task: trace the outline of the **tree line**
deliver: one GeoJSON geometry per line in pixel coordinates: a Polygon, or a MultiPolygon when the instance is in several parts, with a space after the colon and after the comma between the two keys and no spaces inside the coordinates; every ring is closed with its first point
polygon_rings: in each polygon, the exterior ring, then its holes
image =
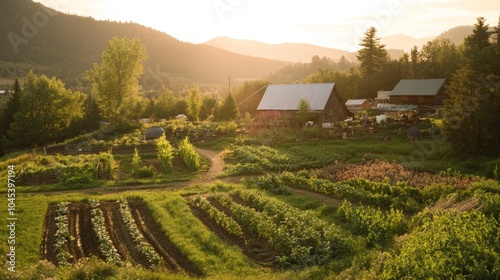
{"type": "Polygon", "coordinates": [[[40,147],[97,129],[102,121],[107,121],[118,130],[126,130],[145,116],[150,116],[156,119],[168,119],[182,113],[194,121],[206,120],[233,121],[240,115],[235,100],[230,93],[221,100],[203,96],[197,85],[191,88],[187,97],[175,95],[165,87],[157,97],[149,99],[145,97],[138,80],[145,70],[143,64],[147,57],[146,50],[138,38],[116,37],[109,41],[102,55],[100,64],[95,63],[92,68],[86,72],[85,78],[91,85],[91,92],[86,94],[66,88],[64,83],[55,77],[49,78],[44,75],[37,75],[31,70],[24,78],[24,85],[22,89],[17,78],[13,87],[13,93],[8,101],[0,110],[0,132],[2,136],[0,149],[2,153],[18,149],[40,147]]]}

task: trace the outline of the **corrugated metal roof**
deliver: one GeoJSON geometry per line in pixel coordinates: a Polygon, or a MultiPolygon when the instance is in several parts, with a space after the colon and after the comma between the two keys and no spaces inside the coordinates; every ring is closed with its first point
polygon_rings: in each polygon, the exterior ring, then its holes
{"type": "Polygon", "coordinates": [[[350,99],[346,101],[345,105],[348,106],[360,106],[368,100],[366,99],[350,99]]]}
{"type": "Polygon", "coordinates": [[[410,80],[401,80],[396,86],[393,90],[390,95],[393,96],[432,96],[436,95],[444,84],[446,79],[412,79],[410,80]]]}
{"type": "Polygon", "coordinates": [[[335,83],[321,83],[319,84],[287,84],[269,85],[266,90],[257,110],[276,110],[280,111],[293,110],[297,110],[299,99],[306,99],[309,103],[311,110],[318,111],[323,111],[334,88],[335,83]]]}

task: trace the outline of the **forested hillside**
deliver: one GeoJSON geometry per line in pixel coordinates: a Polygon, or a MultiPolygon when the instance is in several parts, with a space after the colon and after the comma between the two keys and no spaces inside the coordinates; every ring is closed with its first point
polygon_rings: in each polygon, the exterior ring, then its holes
{"type": "MultiPolygon", "coordinates": [[[[149,58],[145,64],[146,74],[157,81],[159,76],[169,86],[179,83],[208,82],[221,82],[227,80],[228,75],[237,78],[260,78],[286,65],[284,62],[251,57],[232,53],[213,47],[182,42],[162,32],[133,23],[122,23],[106,21],[98,21],[91,18],[65,14],[52,10],[30,0],[1,0],[0,5],[0,63],[0,76],[6,77],[23,76],[32,68],[45,74],[57,76],[70,87],[77,88],[82,81],[82,74],[91,67],[93,63],[99,62],[100,56],[107,42],[114,36],[138,37],[146,47],[149,58]]],[[[145,78],[146,86],[158,86],[157,83],[148,83],[145,78]]]]}

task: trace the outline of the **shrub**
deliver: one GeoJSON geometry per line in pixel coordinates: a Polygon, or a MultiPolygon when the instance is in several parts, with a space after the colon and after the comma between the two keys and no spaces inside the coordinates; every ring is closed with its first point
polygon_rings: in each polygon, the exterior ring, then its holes
{"type": "Polygon", "coordinates": [[[139,169],[135,170],[134,175],[138,178],[149,178],[154,176],[155,170],[155,169],[153,165],[148,166],[140,167],[139,169]]]}
{"type": "Polygon", "coordinates": [[[110,149],[108,152],[101,152],[97,157],[96,179],[106,179],[110,180],[115,179],[116,168],[116,164],[112,153],[110,149]]]}
{"type": "Polygon", "coordinates": [[[180,156],[181,156],[184,161],[189,168],[194,171],[198,171],[201,167],[201,160],[199,154],[195,151],[194,147],[189,141],[188,137],[186,137],[180,142],[178,147],[180,156]]]}
{"type": "Polygon", "coordinates": [[[281,176],[278,176],[273,174],[265,177],[263,176],[259,177],[256,183],[256,185],[260,188],[264,190],[267,190],[273,193],[278,194],[289,194],[290,192],[288,187],[283,180],[281,176]]]}
{"type": "Polygon", "coordinates": [[[156,140],[155,141],[158,159],[162,166],[166,172],[171,172],[172,170],[172,161],[174,157],[174,150],[172,146],[168,140],[166,139],[165,135],[164,135],[156,140]]]}

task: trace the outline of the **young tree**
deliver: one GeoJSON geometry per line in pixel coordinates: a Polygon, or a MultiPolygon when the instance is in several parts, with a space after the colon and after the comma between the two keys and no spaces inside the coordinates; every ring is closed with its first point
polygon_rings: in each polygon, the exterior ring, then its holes
{"type": "Polygon", "coordinates": [[[232,121],[236,120],[239,116],[239,112],[238,107],[234,98],[232,94],[228,94],[228,95],[224,100],[222,104],[217,110],[216,116],[216,120],[221,121],[232,121]]]}
{"type": "Polygon", "coordinates": [[[311,121],[311,119],[314,115],[314,114],[311,110],[310,104],[308,100],[304,98],[302,98],[298,101],[297,108],[298,111],[297,116],[298,120],[301,126],[305,124],[307,121],[311,121]]]}
{"type": "Polygon", "coordinates": [[[125,37],[121,38],[115,37],[109,41],[107,46],[102,55],[102,61],[100,65],[94,64],[93,69],[87,72],[87,78],[93,82],[92,89],[96,96],[103,116],[109,118],[114,125],[119,127],[127,125],[134,113],[134,105],[139,98],[139,92],[140,88],[138,79],[143,73],[144,68],[143,63],[147,57],[145,48],[137,38],[133,39],[125,37]]]}
{"type": "Polygon", "coordinates": [[[213,117],[218,102],[216,98],[212,96],[208,96],[203,98],[202,105],[200,113],[200,118],[204,120],[206,120],[213,117]]]}
{"type": "Polygon", "coordinates": [[[82,117],[83,113],[83,103],[85,99],[85,94],[78,92],[73,92],[65,88],[64,84],[59,80],[54,77],[50,79],[43,75],[38,77],[31,70],[25,78],[24,88],[23,93],[20,99],[20,109],[16,114],[8,132],[8,136],[11,140],[11,147],[22,148],[35,145],[42,146],[57,140],[60,140],[72,121],[82,117]]]}
{"type": "Polygon", "coordinates": [[[195,121],[199,121],[199,119],[202,103],[202,98],[201,93],[198,87],[194,85],[190,91],[187,102],[187,115],[195,121]]]}

